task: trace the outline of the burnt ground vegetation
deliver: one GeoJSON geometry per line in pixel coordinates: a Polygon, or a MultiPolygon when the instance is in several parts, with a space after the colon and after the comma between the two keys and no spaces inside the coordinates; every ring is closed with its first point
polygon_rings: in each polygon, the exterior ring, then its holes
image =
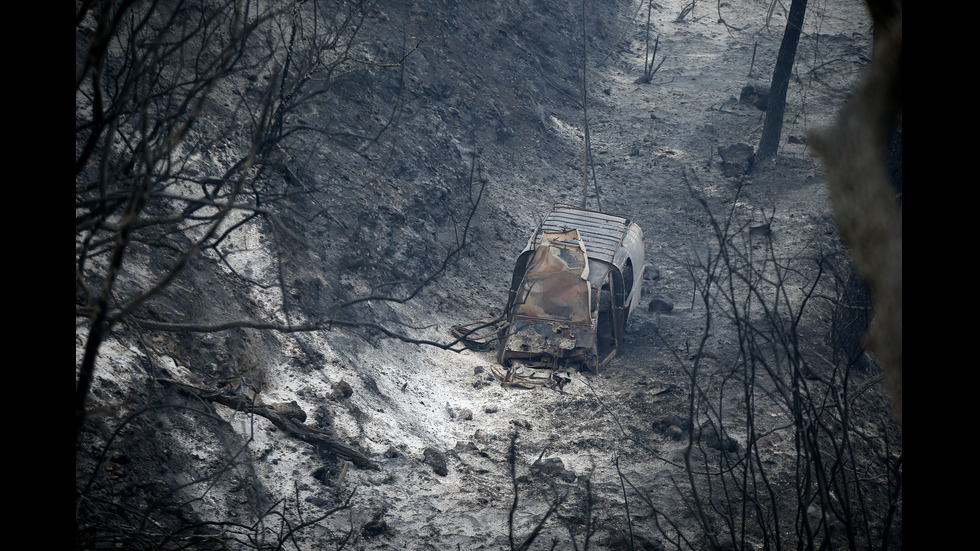
{"type": "Polygon", "coordinates": [[[810,3],[791,83],[779,155],[762,163],[735,163],[718,153],[757,146],[765,112],[740,98],[744,86],[766,86],[787,16],[780,4],[655,2],[299,2],[288,5],[230,1],[76,4],[76,547],[148,549],[454,549],[663,549],[902,548],[902,440],[875,358],[862,347],[869,306],[832,221],[822,170],[807,144],[807,130],[827,124],[851,93],[871,57],[872,27],[860,3],[810,3]],[[634,218],[644,230],[648,260],[642,309],[633,314],[622,353],[599,374],[573,373],[563,391],[504,389],[491,374],[494,353],[452,345],[451,325],[501,315],[515,257],[553,202],[581,203],[634,218]],[[592,163],[583,180],[587,125],[592,163]]]}

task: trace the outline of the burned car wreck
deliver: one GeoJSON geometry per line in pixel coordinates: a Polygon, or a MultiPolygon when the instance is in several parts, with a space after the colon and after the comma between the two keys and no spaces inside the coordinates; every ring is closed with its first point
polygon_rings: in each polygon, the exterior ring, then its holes
{"type": "Polygon", "coordinates": [[[507,322],[500,337],[498,360],[508,370],[498,376],[506,383],[518,383],[518,368],[551,368],[551,372],[576,365],[595,372],[611,360],[622,345],[625,328],[631,313],[639,302],[644,268],[644,251],[642,231],[638,225],[624,217],[556,203],[551,212],[533,233],[516,262],[505,312],[507,322]]]}

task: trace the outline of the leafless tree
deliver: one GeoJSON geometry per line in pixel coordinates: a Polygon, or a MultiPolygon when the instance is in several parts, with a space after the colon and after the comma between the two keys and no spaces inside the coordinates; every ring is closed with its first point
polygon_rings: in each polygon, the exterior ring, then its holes
{"type": "MultiPolygon", "coordinates": [[[[194,502],[247,467],[241,456],[246,445],[215,428],[215,439],[238,450],[184,485],[152,488],[140,483],[114,481],[105,467],[132,465],[136,452],[121,452],[112,445],[137,428],[153,434],[154,423],[171,424],[195,432],[221,420],[214,413],[214,404],[266,418],[290,436],[302,439],[321,454],[369,468],[373,464],[356,451],[296,420],[306,412],[288,411],[254,398],[261,375],[248,372],[251,361],[244,352],[210,373],[191,356],[208,344],[191,334],[216,334],[231,347],[244,346],[267,330],[286,334],[343,329],[450,348],[453,343],[417,339],[367,306],[410,301],[448,269],[466,245],[470,223],[483,194],[477,157],[456,174],[447,215],[458,222],[457,238],[431,259],[406,267],[387,261],[384,252],[361,243],[360,265],[301,262],[302,258],[325,254],[308,241],[316,232],[348,234],[342,209],[365,201],[370,181],[345,184],[340,176],[327,182],[309,166],[339,152],[362,165],[366,174],[377,161],[378,138],[398,120],[403,61],[419,44],[407,35],[400,45],[371,40],[366,29],[374,23],[372,1],[282,3],[247,0],[151,0],[94,0],[76,3],[76,338],[77,342],[75,410],[76,468],[76,536],[92,544],[109,541],[131,548],[177,548],[195,540],[202,549],[215,533],[246,533],[274,515],[282,521],[274,531],[283,546],[318,514],[274,505],[250,521],[188,523],[185,516],[194,502]],[[113,333],[123,332],[145,360],[146,394],[128,396],[125,411],[96,411],[98,422],[86,423],[100,351],[113,333]],[[361,273],[374,283],[369,293],[329,287],[337,279],[333,271],[309,274],[310,264],[361,273]],[[235,259],[249,243],[269,268],[252,272],[235,259]],[[395,92],[372,104],[364,99],[367,84],[379,81],[395,92]],[[249,293],[272,297],[268,306],[250,302],[249,293]],[[164,357],[183,357],[187,366],[165,365],[164,357]],[[325,289],[301,287],[325,280],[325,289]],[[92,438],[79,439],[86,424],[92,438]],[[188,371],[189,377],[175,377],[177,369],[188,371]],[[341,110],[347,100],[362,102],[341,110]]],[[[242,536],[243,546],[266,547],[269,541],[260,539],[242,536]]]]}
{"type": "MultiPolygon", "coordinates": [[[[752,231],[756,226],[738,218],[733,208],[725,217],[712,215],[706,201],[701,200],[714,235],[712,246],[689,262],[690,272],[705,319],[703,330],[688,356],[675,355],[675,363],[685,371],[689,379],[683,463],[674,465],[676,498],[687,501],[694,523],[687,525],[676,511],[662,511],[648,492],[631,484],[635,496],[648,506],[662,536],[679,548],[697,549],[702,541],[714,549],[783,548],[883,549],[901,547],[902,487],[902,450],[900,430],[886,403],[880,366],[858,367],[852,355],[833,350],[835,342],[826,323],[843,295],[850,261],[829,249],[785,256],[779,253],[769,231],[752,231]],[[734,356],[712,351],[735,347],[734,356]]],[[[678,347],[665,341],[665,347],[674,351],[678,347]]]]}
{"type": "Polygon", "coordinates": [[[250,102],[235,80],[273,61],[270,52],[265,58],[247,59],[245,48],[262,24],[274,19],[274,12],[253,13],[237,2],[209,6],[187,3],[91,2],[76,8],[76,319],[89,319],[82,361],[77,367],[75,410],[76,437],[85,416],[85,399],[90,387],[98,350],[111,328],[167,286],[200,251],[220,237],[220,227],[236,207],[245,186],[252,183],[257,163],[267,147],[273,87],[261,88],[250,102]],[[244,146],[214,174],[201,174],[194,157],[230,143],[230,128],[209,129],[201,120],[206,111],[217,109],[215,98],[220,94],[231,97],[242,94],[231,113],[244,123],[234,137],[244,146]],[[156,275],[156,280],[140,285],[126,277],[126,261],[137,242],[169,252],[170,266],[156,275]]]}
{"type": "Polygon", "coordinates": [[[736,216],[734,206],[726,216],[715,216],[702,200],[714,234],[713,246],[689,265],[705,319],[704,330],[689,357],[674,357],[689,376],[686,445],[674,484],[679,497],[687,501],[696,528],[685,525],[682,515],[662,510],[647,489],[629,485],[655,516],[660,534],[676,548],[698,548],[704,540],[711,548],[884,549],[902,547],[901,312],[901,203],[888,176],[886,155],[889,132],[901,118],[901,3],[868,2],[877,31],[873,66],[832,128],[811,132],[811,140],[826,165],[835,220],[851,256],[843,256],[837,247],[788,256],[778,255],[766,223],[759,232],[736,216]],[[849,344],[863,339],[863,327],[832,323],[822,339],[813,339],[842,308],[862,307],[851,302],[853,264],[872,291],[874,319],[869,345],[875,356],[867,363],[849,344]],[[733,328],[738,351],[735,359],[710,353],[727,326],[733,328]],[[885,389],[895,407],[893,417],[885,389]]]}
{"type": "MultiPolygon", "coordinates": [[[[237,0],[213,3],[162,0],[145,4],[113,1],[84,3],[77,11],[76,124],[76,320],[86,320],[83,357],[77,366],[75,434],[85,417],[85,403],[99,349],[108,332],[122,320],[140,320],[148,330],[217,331],[238,327],[307,331],[328,327],[370,327],[396,337],[398,333],[379,324],[348,319],[311,319],[290,308],[289,260],[283,255],[284,243],[307,245],[290,218],[300,217],[347,231],[334,212],[337,196],[358,190],[322,187],[303,168],[328,142],[365,159],[367,150],[396,118],[395,110],[355,129],[342,115],[329,115],[312,125],[317,109],[330,109],[332,104],[321,102],[337,84],[355,84],[356,74],[378,69],[394,70],[418,44],[407,44],[395,58],[383,61],[378,53],[361,47],[360,37],[372,6],[370,2],[334,3],[329,10],[318,2],[297,2],[287,6],[237,0]],[[166,291],[202,253],[250,287],[277,290],[283,300],[279,312],[228,320],[160,319],[143,307],[166,291]],[[251,231],[267,238],[275,255],[272,280],[244,273],[231,261],[236,241],[251,231]]],[[[378,292],[366,297],[342,297],[330,306],[335,313],[371,301],[405,302],[447,268],[466,242],[468,223],[480,199],[478,161],[474,158],[470,172],[461,174],[464,185],[458,240],[427,274],[400,273],[403,292],[378,292]]]]}

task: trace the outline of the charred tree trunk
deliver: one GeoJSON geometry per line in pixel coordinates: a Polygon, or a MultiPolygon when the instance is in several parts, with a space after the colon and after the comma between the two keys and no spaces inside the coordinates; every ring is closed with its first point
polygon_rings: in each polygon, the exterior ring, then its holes
{"type": "Polygon", "coordinates": [[[806,10],[807,0],[793,0],[772,78],[770,95],[763,133],[757,153],[757,159],[762,160],[770,158],[776,154],[779,145],[786,100],[786,95],[806,10]]]}

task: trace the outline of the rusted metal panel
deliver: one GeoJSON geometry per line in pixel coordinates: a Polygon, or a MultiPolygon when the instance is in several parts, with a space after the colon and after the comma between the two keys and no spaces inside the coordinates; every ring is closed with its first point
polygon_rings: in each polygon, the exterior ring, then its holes
{"type": "Polygon", "coordinates": [[[554,233],[544,233],[520,284],[512,312],[513,316],[560,320],[573,323],[589,323],[591,318],[590,301],[590,288],[588,283],[589,265],[587,253],[577,229],[554,233]]]}

